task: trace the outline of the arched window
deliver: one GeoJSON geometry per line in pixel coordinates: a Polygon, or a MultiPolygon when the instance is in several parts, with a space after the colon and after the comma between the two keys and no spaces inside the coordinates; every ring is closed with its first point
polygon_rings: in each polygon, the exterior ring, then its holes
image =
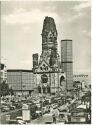
{"type": "Polygon", "coordinates": [[[47,86],[47,93],[50,93],[51,92],[50,87],[51,86],[47,86]]]}
{"type": "Polygon", "coordinates": [[[65,77],[63,76],[61,76],[60,79],[60,86],[62,86],[62,82],[65,81],[65,77]]]}
{"type": "Polygon", "coordinates": [[[46,87],[44,86],[41,88],[43,89],[43,93],[46,93],[46,87]]]}
{"type": "Polygon", "coordinates": [[[41,93],[41,88],[42,87],[38,86],[38,93],[41,93]]]}
{"type": "Polygon", "coordinates": [[[39,68],[42,70],[42,67],[39,68]]]}

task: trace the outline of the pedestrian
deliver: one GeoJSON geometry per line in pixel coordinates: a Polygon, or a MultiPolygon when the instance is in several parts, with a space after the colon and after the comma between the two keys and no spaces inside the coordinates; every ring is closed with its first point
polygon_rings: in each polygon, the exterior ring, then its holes
{"type": "Polygon", "coordinates": [[[66,114],[65,115],[65,123],[68,123],[68,118],[66,114]]]}
{"type": "Polygon", "coordinates": [[[59,117],[59,112],[57,108],[56,107],[54,108],[53,109],[52,113],[53,123],[57,124],[56,123],[59,117]]]}
{"type": "Polygon", "coordinates": [[[53,123],[57,124],[56,123],[55,111],[53,107],[51,105],[50,112],[52,115],[53,123]]]}
{"type": "Polygon", "coordinates": [[[56,120],[57,121],[59,121],[59,113],[58,106],[55,110],[56,120]]]}
{"type": "Polygon", "coordinates": [[[72,116],[68,115],[68,122],[71,122],[71,117],[72,116]]]}
{"type": "Polygon", "coordinates": [[[51,106],[50,106],[50,113],[51,115],[53,111],[53,107],[51,106]]]}
{"type": "Polygon", "coordinates": [[[86,120],[87,124],[90,124],[91,122],[91,118],[90,114],[87,114],[86,120]]]}
{"type": "Polygon", "coordinates": [[[53,123],[57,124],[56,123],[56,117],[54,113],[52,116],[53,120],[53,123]]]}

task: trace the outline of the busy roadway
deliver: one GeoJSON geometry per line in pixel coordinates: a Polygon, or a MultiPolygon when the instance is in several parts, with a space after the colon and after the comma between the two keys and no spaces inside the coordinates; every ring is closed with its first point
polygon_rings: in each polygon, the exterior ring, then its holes
{"type": "Polygon", "coordinates": [[[75,98],[66,97],[66,98],[63,96],[57,97],[59,96],[43,96],[43,97],[40,95],[35,96],[35,98],[31,96],[16,96],[12,95],[14,96],[10,96],[2,97],[1,100],[1,115],[0,113],[2,123],[5,123],[5,122],[9,124],[17,123],[21,124],[36,123],[42,124],[40,123],[54,123],[52,122],[61,123],[72,123],[76,122],[85,123],[90,122],[91,117],[90,112],[90,105],[88,105],[89,103],[83,104],[82,100],[75,98]],[[24,104],[28,105],[30,113],[30,121],[27,122],[23,120],[22,108],[24,104]],[[53,121],[53,114],[57,115],[56,116],[56,121],[53,121]],[[4,122],[3,122],[2,117],[3,115],[4,122]],[[87,108],[87,104],[88,106],[87,108]]]}

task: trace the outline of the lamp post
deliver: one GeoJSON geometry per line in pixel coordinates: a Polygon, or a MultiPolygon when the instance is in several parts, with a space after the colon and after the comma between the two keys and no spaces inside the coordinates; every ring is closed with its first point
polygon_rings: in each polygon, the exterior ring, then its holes
{"type": "Polygon", "coordinates": [[[21,81],[21,93],[23,97],[23,95],[22,84],[22,71],[20,71],[21,81]]]}
{"type": "Polygon", "coordinates": [[[42,117],[43,115],[43,89],[42,85],[43,87],[42,83],[42,79],[41,81],[41,89],[42,101],[41,109],[42,111],[42,117]]]}
{"type": "MultiPolygon", "coordinates": [[[[46,84],[45,84],[47,80],[46,81],[47,77],[43,75],[42,74],[41,81],[41,89],[42,101],[42,107],[41,105],[42,111],[42,116],[43,114],[43,92],[44,94],[43,89],[43,84],[44,82],[44,87],[46,87],[46,84]],[[44,79],[46,80],[43,80],[44,79]]],[[[45,92],[46,94],[46,89],[45,92]]]]}
{"type": "MultiPolygon", "coordinates": [[[[0,115],[1,113],[1,84],[0,86],[0,115]]],[[[1,61],[0,63],[0,74],[1,72],[1,61]]],[[[0,76],[0,85],[1,83],[1,74],[0,76]]],[[[0,125],[1,123],[1,115],[0,117],[0,125]]]]}

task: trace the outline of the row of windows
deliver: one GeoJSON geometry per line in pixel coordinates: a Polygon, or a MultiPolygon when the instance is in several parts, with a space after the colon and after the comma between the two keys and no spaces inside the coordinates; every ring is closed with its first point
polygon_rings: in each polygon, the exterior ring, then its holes
{"type": "Polygon", "coordinates": [[[68,60],[72,61],[72,56],[70,55],[65,55],[61,56],[61,58],[62,62],[63,60],[68,61],[70,61],[68,60]]]}
{"type": "MultiPolygon", "coordinates": [[[[15,90],[24,90],[23,88],[16,86],[12,86],[12,89],[15,90]]],[[[31,90],[35,87],[33,86],[31,87],[29,86],[25,88],[25,90],[31,90]]]]}
{"type": "Polygon", "coordinates": [[[10,83],[12,84],[8,83],[10,86],[15,87],[24,87],[22,88],[28,87],[32,87],[36,85],[32,84],[14,84],[10,83]]]}
{"type": "Polygon", "coordinates": [[[8,75],[21,75],[21,72],[7,72],[8,75]]]}
{"type": "Polygon", "coordinates": [[[8,80],[17,80],[28,81],[29,80],[30,81],[34,79],[32,78],[27,78],[15,77],[7,77],[8,80]]]}
{"type": "Polygon", "coordinates": [[[71,52],[72,52],[72,48],[70,47],[66,47],[68,48],[64,48],[62,49],[61,47],[61,52],[68,52],[66,51],[71,52]]]}
{"type": "Polygon", "coordinates": [[[23,76],[19,75],[9,75],[9,74],[6,76],[11,77],[16,77],[29,78],[33,78],[33,75],[21,75],[23,76]]]}
{"type": "Polygon", "coordinates": [[[24,83],[25,84],[34,84],[34,81],[28,81],[24,82],[18,81],[6,81],[10,84],[17,84],[15,85],[23,83],[22,84],[24,83]]]}
{"type": "Polygon", "coordinates": [[[19,75],[22,73],[23,74],[31,74],[32,75],[34,73],[30,72],[7,72],[7,73],[12,75],[12,74],[16,75],[14,74],[19,75]]]}
{"type": "Polygon", "coordinates": [[[74,75],[74,77],[88,77],[88,75],[74,75]]]}
{"type": "Polygon", "coordinates": [[[12,77],[7,77],[10,81],[11,79],[14,80],[22,80],[20,79],[25,80],[33,80],[33,77],[14,77],[10,76],[12,77]]]}
{"type": "Polygon", "coordinates": [[[16,77],[14,76],[19,77],[17,76],[22,77],[20,76],[24,77],[28,76],[29,77],[33,77],[35,75],[31,74],[21,74],[23,75],[19,74],[8,74],[6,75],[10,76],[14,77],[12,76],[16,77]]]}

